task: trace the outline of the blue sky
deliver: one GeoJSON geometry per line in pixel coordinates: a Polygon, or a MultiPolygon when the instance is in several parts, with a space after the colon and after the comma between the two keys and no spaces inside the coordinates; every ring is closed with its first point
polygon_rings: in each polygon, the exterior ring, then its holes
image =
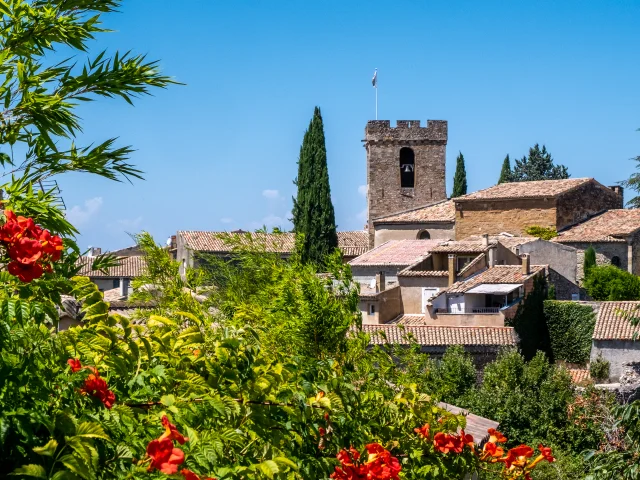
{"type": "Polygon", "coordinates": [[[628,177],[635,165],[629,158],[640,154],[640,54],[640,1],[538,2],[413,1],[231,2],[196,0],[190,2],[125,0],[121,13],[105,16],[105,24],[116,32],[100,36],[91,49],[130,50],[159,60],[163,72],[184,83],[139,100],[134,108],[115,100],[98,101],[81,108],[85,124],[82,142],[96,142],[115,136],[136,149],[131,161],[144,171],[146,180],[119,184],[78,174],[59,179],[70,217],[81,229],[80,245],[116,249],[132,243],[126,232],[150,231],[160,243],[178,230],[254,229],[262,225],[288,227],[300,143],[316,104],[323,108],[332,194],[339,229],[360,229],[365,223],[365,152],[361,142],[366,121],[374,117],[373,70],[379,68],[379,119],[441,119],[449,121],[449,141],[447,149],[447,189],[450,193],[457,152],[465,155],[469,192],[495,184],[505,155],[521,158],[535,142],[545,144],[557,163],[565,164],[573,177],[592,176],[608,186],[628,177]]]}

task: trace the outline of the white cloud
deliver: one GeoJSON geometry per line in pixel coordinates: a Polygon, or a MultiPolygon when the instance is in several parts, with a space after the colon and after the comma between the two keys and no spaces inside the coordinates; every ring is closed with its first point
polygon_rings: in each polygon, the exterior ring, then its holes
{"type": "Polygon", "coordinates": [[[96,215],[101,208],[103,203],[102,197],[95,197],[85,201],[83,206],[76,205],[66,212],[66,216],[69,221],[76,226],[79,226],[88,222],[92,217],[96,215]]]}
{"type": "Polygon", "coordinates": [[[222,223],[227,224],[233,223],[233,219],[228,217],[224,217],[220,219],[221,224],[222,223]]]}
{"type": "Polygon", "coordinates": [[[143,216],[139,216],[133,219],[121,219],[117,221],[117,225],[122,228],[126,230],[133,231],[138,229],[141,225],[143,220],[143,216]]]}
{"type": "Polygon", "coordinates": [[[360,185],[358,188],[358,192],[361,196],[366,197],[367,195],[367,185],[360,185]]]}
{"type": "Polygon", "coordinates": [[[262,191],[262,194],[265,198],[270,199],[278,199],[280,195],[278,190],[272,189],[267,189],[262,191]]]}

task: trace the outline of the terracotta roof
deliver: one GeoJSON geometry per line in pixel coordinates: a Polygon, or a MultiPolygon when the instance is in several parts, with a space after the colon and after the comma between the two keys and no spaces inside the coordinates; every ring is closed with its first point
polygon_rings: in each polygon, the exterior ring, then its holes
{"type": "Polygon", "coordinates": [[[571,378],[572,383],[577,384],[581,384],[591,379],[589,369],[567,369],[568,372],[571,378]]]}
{"type": "Polygon", "coordinates": [[[584,221],[561,232],[552,241],[561,243],[584,242],[624,242],[626,237],[630,236],[640,229],[640,209],[615,209],[606,211],[601,214],[584,221]]]}
{"type": "Polygon", "coordinates": [[[488,439],[489,435],[488,430],[492,428],[497,430],[500,423],[489,419],[481,417],[461,408],[445,403],[439,401],[438,406],[456,415],[464,415],[466,421],[465,432],[473,436],[475,444],[480,445],[483,439],[488,439]]]}
{"type": "Polygon", "coordinates": [[[429,270],[413,270],[409,267],[398,273],[398,276],[409,277],[448,277],[448,271],[446,270],[441,271],[429,270]]]}
{"type": "Polygon", "coordinates": [[[487,269],[465,280],[457,282],[452,285],[445,290],[448,293],[463,293],[479,285],[486,284],[523,284],[528,279],[546,268],[542,265],[534,265],[530,266],[530,275],[522,275],[522,265],[498,265],[487,269]]]}
{"type": "Polygon", "coordinates": [[[593,336],[593,340],[633,340],[636,334],[639,341],[640,339],[640,326],[633,326],[630,320],[634,318],[640,317],[640,301],[622,301],[620,302],[601,302],[597,318],[593,336]]]}
{"type": "Polygon", "coordinates": [[[403,325],[427,325],[427,321],[424,314],[402,314],[394,319],[386,323],[386,325],[394,324],[403,325]]]}
{"type": "Polygon", "coordinates": [[[481,241],[449,241],[447,242],[443,242],[439,245],[432,249],[432,253],[481,253],[486,251],[490,246],[483,245],[481,241]]]}
{"type": "Polygon", "coordinates": [[[370,343],[375,345],[387,343],[405,345],[411,342],[406,337],[410,334],[418,344],[425,346],[442,346],[455,345],[478,346],[489,346],[516,345],[516,337],[513,327],[461,327],[439,326],[408,326],[393,324],[367,325],[363,323],[362,328],[364,332],[370,334],[370,343]],[[385,339],[379,332],[384,332],[385,339]]]}
{"type": "Polygon", "coordinates": [[[455,198],[455,202],[461,202],[477,200],[502,200],[557,197],[588,182],[595,181],[591,178],[571,178],[560,180],[547,180],[523,182],[503,183],[486,189],[480,190],[464,196],[455,198]]]}
{"type": "Polygon", "coordinates": [[[455,221],[455,206],[453,200],[445,200],[440,202],[408,210],[391,215],[377,218],[373,220],[374,224],[401,223],[399,224],[410,223],[451,223],[455,221]]]}
{"type": "MultiPolygon", "coordinates": [[[[295,233],[269,233],[247,232],[240,233],[236,232],[192,231],[179,231],[178,235],[182,238],[187,248],[198,251],[225,253],[232,251],[233,247],[230,240],[239,242],[244,245],[248,245],[252,242],[264,246],[267,251],[273,253],[288,254],[292,253],[295,247],[295,233]]],[[[340,231],[338,235],[338,245],[345,256],[356,256],[368,251],[368,235],[366,231],[340,231]]]]}
{"type": "Polygon", "coordinates": [[[350,261],[349,264],[353,266],[408,266],[415,263],[425,256],[436,246],[443,241],[440,240],[390,240],[377,247],[350,261]]]}
{"type": "Polygon", "coordinates": [[[91,270],[91,265],[94,259],[95,258],[86,256],[80,257],[79,262],[82,266],[82,267],[78,274],[78,275],[90,277],[98,277],[117,278],[122,277],[133,278],[142,275],[145,265],[143,256],[131,256],[119,257],[120,265],[109,269],[106,274],[97,270],[91,270]]]}

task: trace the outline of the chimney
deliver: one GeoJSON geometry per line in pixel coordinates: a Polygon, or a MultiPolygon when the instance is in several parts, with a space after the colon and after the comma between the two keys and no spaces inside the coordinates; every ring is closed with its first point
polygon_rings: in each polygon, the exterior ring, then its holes
{"type": "Polygon", "coordinates": [[[89,250],[89,256],[93,257],[101,255],[101,248],[97,247],[90,247],[89,250]]]}
{"type": "Polygon", "coordinates": [[[448,257],[448,286],[450,286],[454,284],[456,280],[456,258],[457,258],[455,254],[449,254],[448,257]]]}
{"type": "Polygon", "coordinates": [[[620,196],[620,206],[617,208],[624,208],[624,203],[623,198],[624,190],[622,186],[620,185],[615,185],[609,187],[613,192],[620,196]]]}
{"type": "Polygon", "coordinates": [[[496,265],[497,248],[495,245],[488,249],[488,265],[490,269],[496,265]]]}
{"type": "Polygon", "coordinates": [[[483,234],[482,237],[482,244],[485,248],[486,247],[489,245],[489,235],[487,234],[483,234]]]}
{"type": "Polygon", "coordinates": [[[531,273],[530,266],[530,255],[526,253],[521,255],[522,263],[522,274],[524,275],[528,275],[531,273]]]}
{"type": "Polygon", "coordinates": [[[384,291],[386,287],[386,283],[385,274],[382,270],[376,274],[376,292],[382,292],[384,291]]]}
{"type": "Polygon", "coordinates": [[[127,278],[120,278],[120,296],[123,297],[127,297],[128,295],[128,286],[129,282],[127,278]]]}

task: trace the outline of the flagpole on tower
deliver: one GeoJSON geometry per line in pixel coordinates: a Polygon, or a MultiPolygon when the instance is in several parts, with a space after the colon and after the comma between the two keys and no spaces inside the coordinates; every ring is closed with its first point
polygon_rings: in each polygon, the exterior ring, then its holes
{"type": "Polygon", "coordinates": [[[374,75],[372,79],[372,84],[375,90],[375,118],[377,121],[378,117],[378,96],[377,75],[377,67],[374,72],[374,75]]]}

